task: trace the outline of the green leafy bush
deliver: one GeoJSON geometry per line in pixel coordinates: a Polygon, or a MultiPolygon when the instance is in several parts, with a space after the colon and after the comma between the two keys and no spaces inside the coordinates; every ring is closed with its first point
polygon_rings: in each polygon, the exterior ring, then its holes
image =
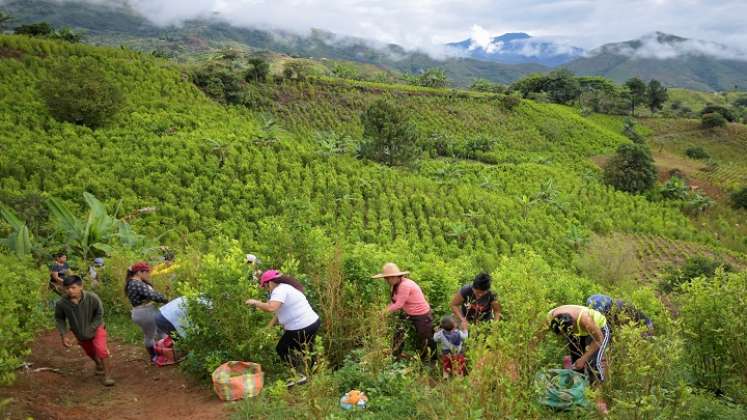
{"type": "Polygon", "coordinates": [[[119,88],[101,67],[97,61],[88,58],[84,58],[79,61],[69,61],[61,64],[53,70],[51,77],[39,84],[39,90],[47,106],[49,113],[58,120],[87,126],[91,128],[97,128],[103,126],[114,118],[123,105],[123,97],[119,88]]]}
{"type": "Polygon", "coordinates": [[[641,144],[645,144],[645,138],[639,134],[636,130],[636,122],[631,118],[627,117],[624,119],[623,134],[635,143],[641,144]]]}
{"type": "Polygon", "coordinates": [[[197,86],[210,97],[219,102],[227,104],[238,104],[244,101],[244,94],[242,88],[242,84],[239,75],[221,63],[211,63],[198,69],[193,73],[192,77],[193,83],[197,86]]]}
{"type": "Polygon", "coordinates": [[[28,24],[19,26],[14,29],[14,33],[19,35],[38,36],[49,36],[54,33],[54,29],[49,23],[45,22],[37,22],[39,23],[28,24]]]}
{"type": "Polygon", "coordinates": [[[421,152],[419,147],[417,131],[405,109],[396,105],[392,99],[380,99],[371,105],[360,117],[364,130],[363,134],[365,141],[361,148],[361,156],[380,162],[390,166],[398,166],[409,165],[418,159],[421,152]]]}
{"type": "Polygon", "coordinates": [[[504,85],[497,83],[492,82],[485,79],[476,79],[471,85],[469,89],[482,92],[488,92],[501,94],[506,93],[507,89],[504,85]]]}
{"type": "Polygon", "coordinates": [[[242,250],[234,243],[215,244],[216,252],[203,256],[195,283],[182,285],[180,293],[188,298],[190,323],[187,337],[178,343],[190,351],[184,365],[186,369],[199,377],[206,378],[223,362],[231,360],[245,360],[261,364],[266,371],[273,372],[274,367],[282,366],[275,352],[275,347],[280,331],[266,327],[271,318],[268,314],[248,307],[244,302],[250,298],[265,300],[264,292],[260,289],[258,283],[251,281],[251,276],[242,260],[242,250]],[[203,305],[198,299],[206,299],[211,303],[203,305]]]}
{"type": "Polygon", "coordinates": [[[619,190],[631,193],[641,193],[651,189],[655,184],[657,175],[655,166],[649,150],[645,145],[633,144],[623,144],[618,148],[617,152],[608,162],[604,170],[604,176],[605,182],[619,190]]]}
{"type": "Polygon", "coordinates": [[[44,323],[44,307],[41,294],[41,285],[47,277],[47,273],[42,270],[29,268],[33,266],[30,258],[22,258],[0,254],[0,344],[0,385],[10,384],[14,378],[14,372],[21,364],[24,356],[30,353],[28,342],[32,340],[39,329],[44,323]]]}
{"type": "Polygon", "coordinates": [[[742,187],[741,189],[732,193],[731,195],[732,207],[739,209],[747,209],[747,187],[742,187]]]}
{"type": "Polygon", "coordinates": [[[688,157],[694,159],[702,160],[711,158],[710,157],[710,155],[705,151],[703,147],[699,146],[695,146],[697,147],[692,147],[688,148],[685,152],[688,157]]]}
{"type": "Polygon", "coordinates": [[[678,300],[685,344],[688,350],[686,355],[693,371],[696,383],[717,394],[724,394],[742,404],[746,403],[747,379],[747,333],[744,327],[744,315],[747,310],[747,303],[744,298],[747,294],[747,274],[743,273],[736,274],[719,271],[712,278],[700,277],[683,286],[683,291],[678,300]]]}
{"type": "Polygon", "coordinates": [[[701,112],[701,114],[704,118],[706,114],[718,114],[720,115],[729,122],[735,122],[737,118],[734,112],[730,109],[724,106],[716,105],[711,104],[706,106],[701,112]]]}
{"type": "Polygon", "coordinates": [[[246,71],[244,76],[244,80],[248,82],[262,82],[266,81],[270,72],[270,68],[269,63],[265,60],[258,57],[248,59],[247,62],[249,67],[246,71]]]}
{"type": "Polygon", "coordinates": [[[282,73],[284,78],[288,80],[303,81],[312,75],[312,71],[310,66],[308,62],[301,60],[293,60],[285,63],[283,67],[282,73]]]}
{"type": "Polygon", "coordinates": [[[613,339],[607,358],[609,365],[608,380],[604,386],[605,393],[614,403],[612,413],[617,418],[642,419],[647,418],[670,418],[676,415],[689,397],[685,384],[687,368],[685,358],[685,350],[682,339],[678,337],[665,335],[660,332],[654,337],[643,337],[644,328],[627,325],[614,330],[613,339]]]}
{"type": "Polygon", "coordinates": [[[727,123],[727,119],[723,117],[722,113],[708,113],[702,115],[701,122],[702,127],[709,129],[722,127],[726,127],[727,123]]]}
{"type": "Polygon", "coordinates": [[[501,104],[504,109],[510,111],[514,110],[515,108],[521,104],[521,98],[518,97],[513,95],[504,95],[501,99],[501,104]]]}
{"type": "Polygon", "coordinates": [[[718,268],[721,267],[727,272],[733,270],[729,264],[703,256],[689,257],[681,268],[670,268],[669,273],[662,281],[661,288],[666,292],[670,292],[675,290],[697,278],[703,277],[706,278],[712,278],[715,274],[718,268]]]}
{"type": "Polygon", "coordinates": [[[426,71],[417,78],[419,86],[434,88],[443,88],[447,86],[449,82],[444,70],[437,68],[433,68],[426,71]]]}
{"type": "Polygon", "coordinates": [[[663,198],[673,200],[683,200],[687,198],[690,190],[685,180],[677,176],[673,176],[663,185],[662,185],[659,191],[663,198]]]}

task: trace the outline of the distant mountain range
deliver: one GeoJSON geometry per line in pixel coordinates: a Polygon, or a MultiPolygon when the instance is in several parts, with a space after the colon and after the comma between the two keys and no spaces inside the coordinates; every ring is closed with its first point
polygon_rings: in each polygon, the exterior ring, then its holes
{"type": "Polygon", "coordinates": [[[479,77],[501,83],[509,83],[529,73],[545,71],[546,67],[535,64],[505,64],[462,57],[437,59],[424,52],[406,50],[398,45],[381,43],[354,37],[341,36],[322,30],[312,30],[308,35],[300,35],[292,32],[276,30],[265,30],[237,27],[216,19],[189,20],[178,26],[158,27],[130,7],[126,0],[108,0],[106,4],[94,4],[90,2],[42,0],[0,0],[0,10],[4,10],[13,16],[17,24],[45,21],[57,27],[66,26],[86,32],[86,42],[98,44],[123,45],[140,50],[175,49],[187,52],[202,52],[220,48],[242,46],[257,50],[267,50],[299,57],[322,58],[363,62],[402,72],[417,74],[433,67],[441,67],[456,85],[466,86],[479,77]]]}
{"type": "Polygon", "coordinates": [[[622,82],[636,75],[644,80],[655,79],[662,81],[665,85],[706,91],[747,90],[747,55],[741,52],[717,43],[688,39],[659,32],[655,32],[634,40],[618,43],[607,44],[597,49],[590,51],[588,55],[568,63],[564,67],[579,75],[595,75],[607,77],[618,82],[622,82]]]}
{"type": "Polygon", "coordinates": [[[544,40],[538,40],[525,33],[508,33],[493,38],[483,46],[478,40],[468,39],[460,42],[447,44],[447,47],[467,57],[507,64],[523,64],[530,63],[539,64],[549,67],[555,67],[569,62],[583,55],[584,49],[544,40]]]}
{"type": "Polygon", "coordinates": [[[305,36],[286,31],[236,27],[218,19],[204,19],[187,21],[178,26],[159,27],[131,8],[126,0],[109,0],[105,3],[47,0],[0,0],[0,8],[13,16],[16,24],[44,21],[58,27],[66,26],[86,32],[86,42],[113,45],[122,45],[146,51],[168,49],[187,54],[237,46],[254,50],[266,50],[294,56],[355,61],[375,65],[386,69],[416,74],[433,67],[443,68],[455,85],[466,86],[478,78],[508,84],[530,73],[551,71],[554,67],[566,68],[580,75],[600,75],[622,83],[635,75],[645,80],[657,79],[667,86],[680,87],[706,91],[739,89],[747,91],[747,55],[716,43],[688,39],[656,32],[635,40],[609,44],[587,52],[582,49],[532,37],[524,33],[509,33],[481,42],[471,39],[444,45],[445,49],[454,54],[436,58],[424,52],[408,50],[394,44],[386,44],[359,38],[342,36],[323,30],[313,30],[305,36]]]}

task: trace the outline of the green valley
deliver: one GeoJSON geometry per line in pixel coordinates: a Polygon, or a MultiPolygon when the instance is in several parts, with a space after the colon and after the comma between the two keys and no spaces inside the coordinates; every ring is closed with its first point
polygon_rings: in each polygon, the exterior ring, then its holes
{"type": "MultiPolygon", "coordinates": [[[[190,352],[179,368],[203,382],[225,360],[245,360],[263,364],[266,385],[260,396],[228,407],[235,418],[443,418],[452,412],[468,418],[598,418],[592,400],[607,400],[611,418],[744,418],[747,414],[747,339],[743,325],[747,284],[747,210],[733,206],[731,195],[747,185],[747,125],[732,121],[723,128],[704,129],[699,120],[657,115],[635,119],[643,148],[650,151],[658,171],[655,187],[636,195],[608,186],[602,167],[617,151],[636,144],[625,134],[626,116],[593,114],[576,106],[546,103],[508,94],[396,84],[397,76],[375,82],[325,75],[286,75],[277,63],[266,80],[248,80],[246,56],[180,62],[131,50],[12,35],[0,35],[0,199],[3,211],[0,280],[0,342],[0,405],[35,333],[53,325],[45,265],[53,252],[66,251],[74,270],[85,275],[94,255],[108,259],[96,292],[102,299],[110,335],[123,342],[139,341],[122,288],[127,267],[136,260],[163,262],[163,245],[176,253],[176,269],[153,278],[157,289],[189,299],[193,330],[178,346],[190,352]],[[416,361],[391,362],[389,326],[397,321],[380,312],[390,301],[388,286],[370,278],[386,261],[394,261],[417,280],[437,317],[449,313],[452,294],[482,271],[490,274],[504,314],[502,320],[469,328],[468,376],[442,381],[438,368],[416,361]],[[643,337],[638,326],[616,328],[608,357],[610,376],[602,387],[588,388],[590,406],[567,412],[553,411],[538,403],[537,372],[562,365],[564,343],[546,335],[546,311],[563,304],[584,302],[591,293],[607,293],[635,304],[649,315],[656,326],[656,337],[643,337]],[[265,297],[243,259],[248,252],[258,255],[264,268],[278,268],[304,282],[308,298],[323,320],[317,350],[320,362],[306,385],[286,389],[283,380],[287,373],[273,351],[277,333],[264,326],[272,317],[247,307],[245,299],[265,297]],[[365,156],[372,137],[361,116],[382,102],[396,105],[416,140],[417,156],[402,165],[387,165],[365,156]],[[54,89],[77,83],[98,94],[108,85],[115,93],[104,121],[92,127],[60,120],[54,89]],[[71,245],[70,226],[95,226],[104,212],[128,231],[90,245],[91,254],[80,254],[71,245]],[[365,412],[342,411],[339,397],[351,389],[363,389],[371,400],[365,412]],[[719,268],[688,275],[692,257],[703,257],[719,268]],[[690,148],[701,147],[709,157],[698,161],[687,156],[690,148]],[[688,184],[671,194],[673,176],[688,184]],[[213,301],[210,308],[197,303],[201,296],[213,301]],[[692,200],[709,201],[694,209],[692,200]]],[[[699,112],[702,101],[680,93],[671,95],[699,112]]]]}

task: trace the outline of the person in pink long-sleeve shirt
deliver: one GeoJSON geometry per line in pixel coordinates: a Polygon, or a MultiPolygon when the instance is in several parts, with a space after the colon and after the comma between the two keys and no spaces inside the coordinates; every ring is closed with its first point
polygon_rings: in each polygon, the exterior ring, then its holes
{"type": "MultiPolygon", "coordinates": [[[[391,304],[387,306],[386,313],[400,312],[402,318],[409,320],[415,330],[418,351],[422,360],[431,360],[436,356],[434,343],[432,339],[433,331],[431,308],[418,284],[406,277],[410,273],[401,271],[395,263],[386,263],[381,272],[372,278],[384,278],[391,287],[391,304]]],[[[405,329],[401,326],[395,331],[393,343],[393,356],[397,358],[401,357],[406,335],[405,329]]]]}

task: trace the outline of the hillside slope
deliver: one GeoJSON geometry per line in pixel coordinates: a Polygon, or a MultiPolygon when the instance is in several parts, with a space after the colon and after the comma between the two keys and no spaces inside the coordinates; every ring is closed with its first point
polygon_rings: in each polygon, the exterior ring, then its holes
{"type": "Polygon", "coordinates": [[[377,65],[392,70],[416,74],[433,67],[444,68],[453,84],[466,87],[475,79],[482,78],[501,83],[509,83],[529,73],[546,70],[546,67],[536,64],[503,64],[466,58],[447,58],[437,59],[424,52],[406,50],[398,45],[378,43],[358,38],[342,36],[322,30],[314,30],[304,35],[286,31],[235,27],[219,19],[191,20],[177,26],[158,27],[140,15],[125,1],[115,1],[103,4],[97,4],[92,2],[40,0],[0,0],[0,9],[7,10],[14,18],[14,24],[22,24],[46,21],[57,27],[70,27],[86,33],[86,42],[97,44],[117,46],[121,44],[140,51],[158,51],[181,56],[230,47],[240,47],[263,51],[267,50],[290,55],[318,59],[346,60],[377,65]]]}
{"type": "MultiPolygon", "coordinates": [[[[691,251],[712,255],[720,241],[667,202],[654,202],[607,188],[590,157],[609,154],[626,141],[611,118],[586,118],[570,107],[523,101],[512,108],[503,96],[451,90],[322,79],[241,85],[244,106],[225,106],[213,101],[191,83],[189,70],[168,61],[135,51],[0,35],[0,201],[28,222],[35,242],[45,246],[45,255],[68,244],[54,241],[45,201],[57,196],[81,215],[84,191],[92,192],[120,216],[151,205],[156,210],[129,220],[136,230],[169,246],[179,255],[170,272],[154,276],[156,290],[189,298],[190,333],[179,343],[190,351],[181,367],[205,380],[222,361],[247,360],[262,364],[266,387],[260,396],[232,406],[243,418],[340,418],[339,395],[354,387],[365,389],[373,401],[363,414],[372,418],[439,418],[454,407],[465,413],[509,413],[516,418],[549,418],[557,413],[539,404],[530,389],[537,373],[560,365],[565,342],[547,337],[546,311],[562,303],[582,303],[593,293],[608,293],[631,302],[652,317],[657,337],[647,340],[631,326],[616,330],[609,358],[617,369],[596,395],[609,401],[614,418],[631,418],[654,392],[656,401],[645,405],[646,414],[668,419],[685,410],[696,417],[716,412],[723,418],[743,418],[744,388],[741,334],[718,336],[720,329],[738,330],[747,278],[744,274],[696,280],[697,290],[672,297],[683,309],[676,323],[652,286],[640,280],[651,273],[605,276],[611,270],[628,271],[618,251],[632,240],[651,272],[691,251]],[[501,320],[470,327],[468,358],[475,367],[468,377],[445,380],[416,361],[391,362],[391,334],[397,321],[381,311],[391,299],[389,287],[370,278],[388,260],[408,270],[422,289],[436,318],[448,313],[453,293],[481,272],[489,272],[503,310],[501,320]],[[298,277],[323,324],[319,350],[320,363],[305,385],[286,390],[287,371],[273,351],[279,331],[264,327],[271,315],[247,309],[246,298],[266,298],[243,259],[246,251],[259,255],[264,265],[298,277]],[[106,76],[124,93],[125,103],[107,127],[93,129],[52,119],[39,87],[64,63],[77,63],[106,76]],[[356,157],[354,150],[362,141],[361,112],[380,98],[390,98],[408,113],[427,153],[410,167],[391,168],[356,157]],[[689,378],[708,378],[710,363],[702,364],[702,354],[727,355],[728,404],[707,392],[719,386],[689,378]],[[730,350],[713,349],[710,340],[717,336],[730,350]],[[212,301],[211,305],[197,304],[199,295],[212,301]],[[664,256],[653,251],[672,246],[664,256]],[[714,311],[712,301],[727,302],[714,311]],[[599,237],[611,246],[596,247],[599,237]]],[[[133,326],[121,276],[132,262],[148,253],[115,242],[96,290],[106,305],[107,324],[121,340],[133,326]]],[[[11,275],[1,272],[2,298],[33,275],[11,275]]],[[[4,266],[35,264],[3,253],[4,266]]],[[[592,408],[572,413],[573,417],[595,418],[592,408]]],[[[125,391],[129,372],[115,372],[125,391]]],[[[6,298],[0,306],[14,307],[6,298]]]]}
{"type": "Polygon", "coordinates": [[[321,228],[341,240],[386,243],[393,239],[405,239],[410,245],[454,255],[509,253],[519,244],[533,245],[552,256],[568,255],[571,249],[563,239],[571,225],[590,230],[662,233],[680,238],[701,237],[685,218],[672,209],[605,188],[584,157],[611,151],[625,139],[587,122],[561,107],[525,102],[515,111],[503,111],[491,96],[402,91],[397,88],[288,83],[253,88],[269,102],[256,110],[273,112],[288,131],[278,134],[279,141],[265,144],[253,140],[266,134],[255,112],[240,108],[224,108],[209,101],[169,63],[130,52],[3,36],[0,45],[15,58],[2,58],[3,149],[0,197],[26,216],[35,213],[25,204],[48,192],[77,203],[85,190],[112,202],[121,198],[126,211],[147,206],[158,206],[158,215],[142,222],[152,230],[172,229],[171,239],[189,233],[202,237],[224,233],[240,239],[245,246],[258,246],[273,234],[274,223],[288,223],[301,213],[308,226],[321,228]],[[421,172],[385,168],[344,155],[327,157],[319,153],[315,133],[335,131],[357,139],[362,131],[356,114],[379,95],[393,95],[412,112],[419,130],[425,137],[442,136],[459,140],[487,137],[496,142],[483,158],[498,165],[453,164],[439,159],[427,162],[421,172]],[[109,128],[95,130],[57,122],[50,118],[34,87],[50,68],[63,60],[84,60],[94,56],[127,93],[128,106],[109,128]],[[551,188],[561,211],[549,203],[520,204],[520,197],[539,194],[542,188],[551,188]],[[209,139],[224,143],[226,158],[222,167],[209,139]],[[452,233],[462,226],[470,227],[463,236],[452,233]]]}

